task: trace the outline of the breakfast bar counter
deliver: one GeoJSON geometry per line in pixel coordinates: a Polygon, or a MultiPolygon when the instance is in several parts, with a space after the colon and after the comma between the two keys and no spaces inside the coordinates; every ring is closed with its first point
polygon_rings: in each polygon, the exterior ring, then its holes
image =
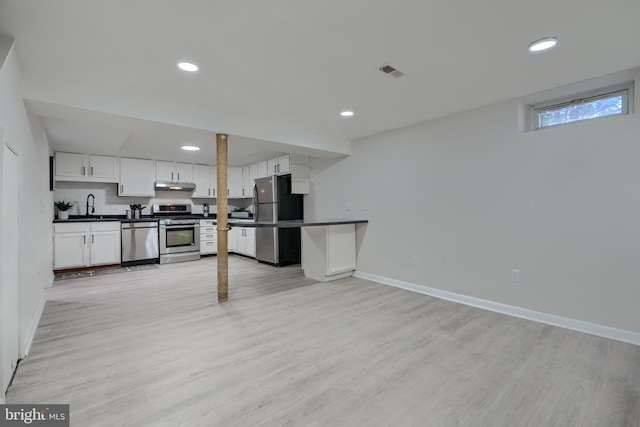
{"type": "Polygon", "coordinates": [[[291,228],[301,228],[301,266],[306,277],[323,282],[335,280],[351,276],[356,268],[357,261],[356,238],[356,225],[366,225],[369,220],[357,219],[300,220],[280,221],[276,223],[259,222],[247,222],[239,221],[235,223],[233,219],[229,219],[229,225],[246,227],[291,228]]]}

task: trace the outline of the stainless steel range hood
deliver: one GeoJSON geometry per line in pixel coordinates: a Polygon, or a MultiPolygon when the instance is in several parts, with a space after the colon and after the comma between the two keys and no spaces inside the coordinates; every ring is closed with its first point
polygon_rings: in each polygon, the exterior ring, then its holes
{"type": "Polygon", "coordinates": [[[185,182],[163,181],[156,181],[154,187],[155,190],[164,191],[186,191],[190,192],[195,191],[196,187],[195,183],[191,182],[185,182]]]}

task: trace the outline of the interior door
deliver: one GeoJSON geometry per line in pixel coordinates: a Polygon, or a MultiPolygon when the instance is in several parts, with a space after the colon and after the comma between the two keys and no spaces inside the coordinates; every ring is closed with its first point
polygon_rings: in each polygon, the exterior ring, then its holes
{"type": "Polygon", "coordinates": [[[6,391],[19,357],[19,320],[18,316],[19,298],[18,290],[19,278],[19,201],[19,158],[9,147],[3,144],[3,194],[2,207],[3,211],[2,234],[3,255],[2,266],[2,287],[1,291],[2,307],[2,345],[3,349],[2,384],[2,395],[6,391]]]}

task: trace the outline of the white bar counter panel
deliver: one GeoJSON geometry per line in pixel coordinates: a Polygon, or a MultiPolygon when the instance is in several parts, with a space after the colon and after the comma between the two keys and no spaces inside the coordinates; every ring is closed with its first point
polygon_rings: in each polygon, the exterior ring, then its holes
{"type": "Polygon", "coordinates": [[[355,224],[342,224],[336,225],[305,227],[301,228],[302,250],[302,268],[306,277],[323,282],[335,280],[351,276],[356,268],[356,239],[355,224]]]}

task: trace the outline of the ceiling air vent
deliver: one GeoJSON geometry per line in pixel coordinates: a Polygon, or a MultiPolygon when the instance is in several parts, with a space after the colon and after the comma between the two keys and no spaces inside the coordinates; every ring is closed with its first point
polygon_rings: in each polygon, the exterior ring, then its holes
{"type": "Polygon", "coordinates": [[[383,72],[396,78],[402,77],[405,74],[403,73],[392,66],[388,64],[386,64],[379,67],[379,70],[383,72]]]}

